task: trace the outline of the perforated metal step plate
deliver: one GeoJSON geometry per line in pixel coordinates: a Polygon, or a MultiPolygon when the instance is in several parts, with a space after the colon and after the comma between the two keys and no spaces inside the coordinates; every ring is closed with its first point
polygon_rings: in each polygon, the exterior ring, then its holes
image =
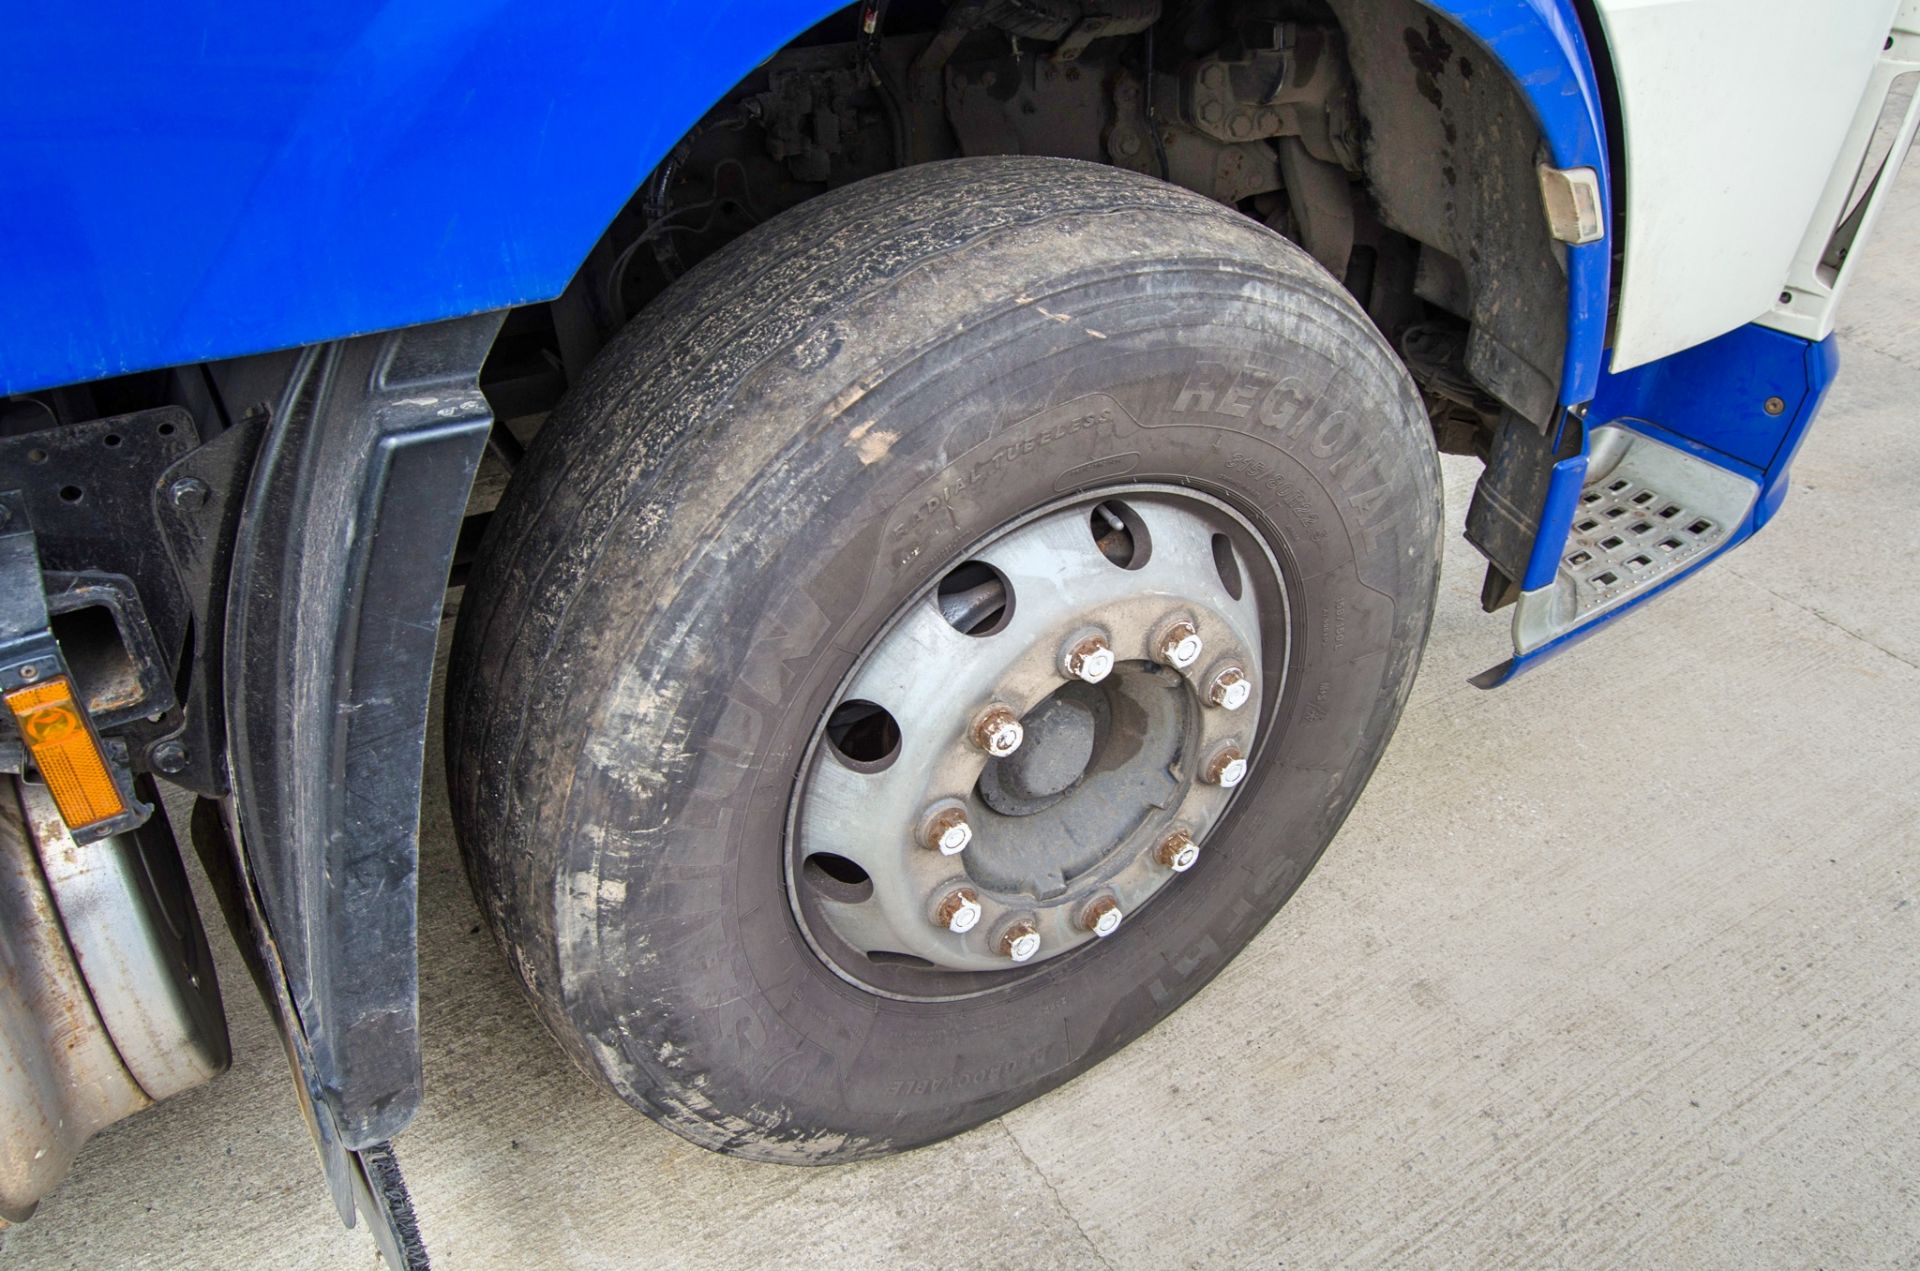
{"type": "Polygon", "coordinates": [[[1515,615],[1516,650],[1524,654],[1584,625],[1707,558],[1729,542],[1759,496],[1756,483],[1681,450],[1624,428],[1610,425],[1595,429],[1589,441],[1589,482],[1583,490],[1553,584],[1523,595],[1515,615]]]}

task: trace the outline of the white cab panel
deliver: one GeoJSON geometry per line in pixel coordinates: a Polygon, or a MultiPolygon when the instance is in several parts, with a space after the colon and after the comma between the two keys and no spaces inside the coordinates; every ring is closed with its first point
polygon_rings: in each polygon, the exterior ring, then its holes
{"type": "Polygon", "coordinates": [[[1614,337],[1613,371],[1659,359],[1772,314],[1837,169],[1894,19],[1900,0],[1598,0],[1620,90],[1626,160],[1625,259],[1614,337]]]}

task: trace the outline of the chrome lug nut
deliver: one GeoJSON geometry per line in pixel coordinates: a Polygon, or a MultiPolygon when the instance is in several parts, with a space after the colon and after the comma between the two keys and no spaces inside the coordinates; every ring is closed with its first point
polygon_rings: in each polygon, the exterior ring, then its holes
{"type": "Polygon", "coordinates": [[[996,703],[988,707],[977,716],[970,731],[970,738],[976,746],[991,756],[1001,758],[1011,755],[1020,747],[1024,734],[1021,724],[1011,709],[1004,705],[996,703]]]}
{"type": "Polygon", "coordinates": [[[1115,654],[1104,636],[1094,635],[1077,642],[1067,653],[1063,661],[1066,674],[1091,684],[1103,681],[1114,670],[1115,654]]]}
{"type": "Polygon", "coordinates": [[[976,891],[972,887],[956,886],[939,893],[930,915],[934,925],[942,927],[954,934],[965,934],[977,926],[984,912],[976,891]]]}
{"type": "Polygon", "coordinates": [[[994,947],[999,954],[1017,963],[1022,963],[1032,959],[1040,951],[1041,939],[1036,923],[1031,918],[1015,918],[1001,927],[994,942],[994,947]]]}
{"type": "Polygon", "coordinates": [[[920,844],[945,856],[955,855],[965,850],[971,843],[973,832],[964,807],[954,801],[945,801],[930,808],[923,818],[919,835],[920,844]]]}
{"type": "Polygon", "coordinates": [[[1081,910],[1077,919],[1079,927],[1103,939],[1116,931],[1124,916],[1115,898],[1108,893],[1093,897],[1081,910]]]}
{"type": "Polygon", "coordinates": [[[1183,670],[1193,665],[1200,657],[1204,645],[1194,623],[1188,620],[1178,619],[1163,627],[1154,641],[1154,654],[1159,661],[1177,670],[1183,670]]]}
{"type": "Polygon", "coordinates": [[[1247,772],[1247,764],[1244,754],[1237,745],[1229,743],[1213,753],[1203,770],[1202,777],[1207,783],[1229,788],[1236,786],[1243,780],[1247,772]]]}
{"type": "Polygon", "coordinates": [[[1252,682],[1240,667],[1231,665],[1219,670],[1208,684],[1208,700],[1210,704],[1232,711],[1240,709],[1251,698],[1252,682]]]}
{"type": "Polygon", "coordinates": [[[1174,830],[1155,848],[1154,859],[1158,864],[1176,873],[1185,872],[1196,865],[1201,848],[1186,830],[1174,830]]]}

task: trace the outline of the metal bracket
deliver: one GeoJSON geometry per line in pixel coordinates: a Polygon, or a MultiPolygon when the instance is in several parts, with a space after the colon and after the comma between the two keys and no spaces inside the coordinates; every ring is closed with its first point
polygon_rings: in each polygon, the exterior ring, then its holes
{"type": "MultiPolygon", "coordinates": [[[[18,491],[0,492],[0,692],[9,692],[72,675],[52,630],[46,588],[34,531],[27,514],[27,502],[18,491]]],[[[100,748],[97,728],[82,702],[77,712],[101,753],[125,811],[120,815],[72,831],[75,842],[84,844],[140,826],[152,814],[152,805],[136,799],[123,748],[100,748]]],[[[6,759],[17,753],[22,764],[27,759],[24,751],[10,751],[6,759]]]]}
{"type": "Polygon", "coordinates": [[[26,514],[25,500],[17,490],[0,493],[0,690],[19,687],[64,672],[64,664],[51,630],[37,543],[26,514]]]}

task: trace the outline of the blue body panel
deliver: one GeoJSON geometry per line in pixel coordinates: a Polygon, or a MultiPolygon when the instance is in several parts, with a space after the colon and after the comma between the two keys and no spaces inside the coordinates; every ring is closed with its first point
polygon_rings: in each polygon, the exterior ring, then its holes
{"type": "MultiPolygon", "coordinates": [[[[560,294],[602,232],[673,143],[758,62],[839,6],[824,0],[345,0],[325,5],[271,5],[205,0],[169,5],[103,0],[92,4],[23,6],[9,20],[12,47],[32,51],[0,78],[0,394],[288,347],[548,299],[560,294]]],[[[1570,0],[1453,0],[1435,4],[1506,63],[1532,104],[1556,164],[1608,170],[1600,95],[1570,0]]],[[[1600,372],[1610,253],[1605,242],[1568,249],[1571,297],[1562,402],[1586,401],[1600,372]]]]}
{"type": "MultiPolygon", "coordinates": [[[[1751,511],[1719,551],[1585,625],[1512,660],[1476,681],[1491,688],[1582,640],[1724,556],[1763,527],[1785,500],[1792,461],[1840,368],[1837,335],[1817,343],[1751,325],[1670,358],[1617,375],[1604,374],[1586,420],[1591,425],[1618,424],[1677,447],[1755,482],[1760,492],[1751,511]],[[1766,415],[1764,401],[1779,396],[1784,407],[1778,416],[1766,415]]],[[[1559,462],[1552,477],[1541,532],[1533,550],[1524,586],[1530,590],[1550,584],[1569,530],[1588,461],[1583,454],[1559,462]]]]}
{"type": "Polygon", "coordinates": [[[324,4],[105,1],[15,6],[7,31],[17,57],[0,83],[0,393],[340,338],[554,297],[666,150],[751,68],[835,6],[820,0],[342,0],[324,4]]]}
{"type": "Polygon", "coordinates": [[[1719,338],[1621,374],[1603,376],[1587,418],[1595,424],[1621,419],[1666,420],[1684,428],[1687,440],[1750,469],[1768,470],[1785,437],[1794,430],[1795,416],[1784,407],[1800,400],[1807,389],[1806,340],[1750,324],[1719,338]],[[1776,397],[1783,407],[1780,413],[1768,414],[1767,403],[1776,397]]]}

